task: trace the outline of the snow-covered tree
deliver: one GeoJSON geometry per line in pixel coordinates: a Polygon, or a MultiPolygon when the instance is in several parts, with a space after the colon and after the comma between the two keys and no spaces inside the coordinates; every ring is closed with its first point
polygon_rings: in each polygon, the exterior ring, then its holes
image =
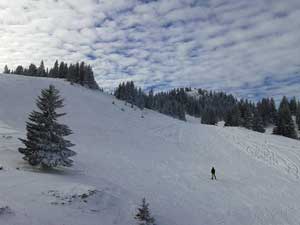
{"type": "Polygon", "coordinates": [[[135,216],[136,221],[137,219],[138,225],[155,225],[155,220],[153,216],[152,218],[149,208],[149,204],[147,203],[145,198],[143,198],[142,201],[142,203],[138,209],[138,211],[136,215],[135,216]]]}
{"type": "Polygon", "coordinates": [[[39,165],[44,167],[71,166],[73,162],[69,157],[73,157],[76,153],[68,148],[75,146],[69,140],[65,140],[64,137],[72,133],[68,126],[63,124],[58,123],[57,119],[66,113],[57,113],[56,110],[63,107],[63,99],[59,96],[59,92],[52,84],[48,88],[42,90],[40,95],[37,100],[36,105],[40,111],[33,111],[29,116],[29,121],[26,126],[27,132],[27,139],[20,139],[26,147],[24,148],[19,148],[20,153],[24,154],[23,159],[29,162],[29,164],[34,166],[39,165]]]}

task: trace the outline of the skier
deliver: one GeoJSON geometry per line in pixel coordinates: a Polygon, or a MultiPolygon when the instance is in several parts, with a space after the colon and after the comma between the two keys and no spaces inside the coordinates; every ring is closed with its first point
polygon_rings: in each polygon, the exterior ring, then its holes
{"type": "Polygon", "coordinates": [[[211,170],[212,178],[211,177],[212,181],[214,178],[216,181],[215,168],[213,166],[211,170]]]}

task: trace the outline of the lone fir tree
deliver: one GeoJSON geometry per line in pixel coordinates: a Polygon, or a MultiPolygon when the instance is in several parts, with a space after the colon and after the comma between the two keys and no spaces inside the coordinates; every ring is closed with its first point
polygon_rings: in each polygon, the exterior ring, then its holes
{"type": "Polygon", "coordinates": [[[151,216],[149,208],[149,204],[147,203],[145,198],[143,198],[142,201],[142,205],[138,208],[138,212],[135,216],[135,218],[138,222],[138,225],[155,225],[155,221],[154,217],[151,216]]]}
{"type": "Polygon", "coordinates": [[[68,158],[75,155],[76,153],[68,148],[75,146],[69,141],[64,139],[64,136],[70,135],[72,132],[67,125],[58,123],[57,119],[66,113],[57,113],[56,110],[63,107],[63,99],[59,95],[59,91],[51,84],[48,89],[43,89],[36,102],[37,107],[41,111],[33,111],[29,116],[29,121],[26,125],[27,133],[27,139],[20,139],[26,147],[24,148],[19,148],[20,153],[24,154],[23,159],[29,162],[30,165],[34,166],[41,165],[42,167],[49,168],[60,166],[72,166],[73,161],[68,158]]]}

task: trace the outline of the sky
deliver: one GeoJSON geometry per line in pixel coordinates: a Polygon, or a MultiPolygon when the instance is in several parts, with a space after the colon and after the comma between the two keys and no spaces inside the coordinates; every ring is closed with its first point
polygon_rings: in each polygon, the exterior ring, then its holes
{"type": "Polygon", "coordinates": [[[262,97],[270,97],[279,98],[283,95],[300,97],[300,0],[130,0],[0,0],[0,68],[6,64],[11,68],[20,65],[39,64],[42,58],[47,66],[52,66],[55,60],[70,62],[85,61],[93,66],[96,79],[102,88],[112,90],[122,81],[132,80],[146,90],[152,87],[156,90],[165,90],[175,87],[189,86],[229,92],[237,96],[256,100],[262,97]]]}

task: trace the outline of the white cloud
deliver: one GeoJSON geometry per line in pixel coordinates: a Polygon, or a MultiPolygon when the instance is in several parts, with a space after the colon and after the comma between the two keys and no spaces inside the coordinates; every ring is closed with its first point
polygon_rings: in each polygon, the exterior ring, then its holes
{"type": "Polygon", "coordinates": [[[137,0],[18,0],[12,1],[0,0],[0,68],[7,64],[12,67],[21,64],[38,63],[43,58],[49,67],[57,59],[69,62],[83,60],[92,64],[99,83],[105,88],[114,88],[120,81],[133,79],[139,85],[146,87],[162,84],[166,88],[186,85],[219,90],[227,90],[240,96],[280,95],[281,94],[300,96],[300,80],[294,77],[299,76],[300,66],[300,2],[296,0],[255,0],[251,1],[243,0],[172,0],[145,1],[137,0]],[[275,80],[265,83],[266,78],[275,80]],[[288,80],[294,81],[291,85],[288,80]]]}

